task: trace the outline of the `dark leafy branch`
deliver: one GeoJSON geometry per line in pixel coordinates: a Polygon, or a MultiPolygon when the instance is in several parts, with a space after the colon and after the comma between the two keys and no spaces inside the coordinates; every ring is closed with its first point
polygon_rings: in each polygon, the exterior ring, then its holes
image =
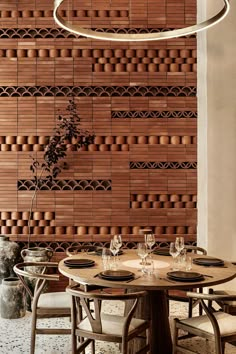
{"type": "Polygon", "coordinates": [[[33,195],[31,200],[29,220],[28,223],[28,246],[30,242],[32,210],[33,208],[35,198],[38,191],[45,180],[54,181],[63,169],[67,169],[69,164],[65,161],[68,150],[73,151],[78,151],[81,147],[90,145],[90,144],[94,143],[95,135],[86,129],[82,129],[80,125],[80,119],[74,97],[72,97],[69,101],[65,114],[58,114],[57,123],[52,136],[49,137],[47,143],[44,147],[44,153],[42,159],[38,159],[31,155],[32,161],[30,168],[31,173],[32,171],[35,186],[33,195]]]}

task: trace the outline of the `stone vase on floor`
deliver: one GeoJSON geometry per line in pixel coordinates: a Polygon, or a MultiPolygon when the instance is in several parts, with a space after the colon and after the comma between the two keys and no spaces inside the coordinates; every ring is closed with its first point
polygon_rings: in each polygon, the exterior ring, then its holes
{"type": "Polygon", "coordinates": [[[20,258],[20,248],[18,244],[16,242],[10,241],[9,237],[4,235],[0,235],[0,284],[2,281],[2,279],[12,276],[14,276],[13,267],[19,260],[20,258]]]}
{"type": "Polygon", "coordinates": [[[20,280],[16,277],[10,277],[2,280],[1,288],[0,305],[1,313],[1,317],[7,319],[13,319],[20,318],[25,316],[26,310],[26,296],[25,291],[23,285],[20,280]]]}

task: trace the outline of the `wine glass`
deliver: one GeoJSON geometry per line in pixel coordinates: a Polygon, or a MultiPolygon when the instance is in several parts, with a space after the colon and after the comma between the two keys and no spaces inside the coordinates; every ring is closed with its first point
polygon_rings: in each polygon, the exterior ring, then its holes
{"type": "Polygon", "coordinates": [[[144,274],[145,272],[145,258],[147,257],[148,253],[147,245],[144,243],[138,243],[137,246],[137,252],[138,256],[141,258],[141,262],[142,268],[141,270],[144,274]]]}
{"type": "Polygon", "coordinates": [[[122,246],[122,236],[120,235],[114,235],[114,238],[113,238],[118,249],[118,252],[122,246]]]}
{"type": "Polygon", "coordinates": [[[115,246],[117,249],[117,257],[116,255],[117,259],[117,263],[119,259],[118,258],[119,251],[122,246],[122,236],[120,235],[114,235],[113,239],[115,244],[115,246]]]}
{"type": "Polygon", "coordinates": [[[150,251],[149,254],[150,258],[151,256],[151,250],[153,245],[154,247],[155,243],[155,235],[151,233],[149,234],[145,234],[145,242],[150,251]]]}
{"type": "Polygon", "coordinates": [[[172,270],[176,270],[178,269],[176,265],[177,256],[179,255],[179,251],[178,250],[176,247],[176,243],[175,242],[171,242],[170,245],[169,252],[172,257],[173,257],[173,261],[172,270]]]}
{"type": "Polygon", "coordinates": [[[178,249],[179,255],[181,252],[184,248],[184,237],[176,237],[175,243],[176,247],[177,251],[178,249]]]}
{"type": "Polygon", "coordinates": [[[178,254],[177,258],[178,256],[177,260],[181,268],[182,254],[182,253],[184,249],[184,237],[176,237],[175,242],[176,249],[178,250],[178,254]]]}
{"type": "Polygon", "coordinates": [[[118,247],[117,249],[117,245],[114,239],[111,239],[110,244],[110,251],[112,252],[113,256],[113,267],[115,268],[117,267],[116,260],[116,254],[118,253],[119,249],[118,247]]]}

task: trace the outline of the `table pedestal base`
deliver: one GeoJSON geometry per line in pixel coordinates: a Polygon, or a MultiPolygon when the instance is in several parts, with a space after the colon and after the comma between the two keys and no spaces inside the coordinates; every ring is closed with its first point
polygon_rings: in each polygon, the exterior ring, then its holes
{"type": "MultiPolygon", "coordinates": [[[[169,322],[168,313],[168,305],[166,295],[164,291],[153,290],[155,291],[148,291],[148,295],[146,299],[141,300],[136,311],[136,318],[150,319],[151,323],[150,334],[150,354],[172,354],[172,342],[169,322]]],[[[132,344],[131,348],[129,348],[129,354],[135,354],[139,350],[140,350],[144,343],[139,340],[135,340],[132,344]]],[[[132,289],[132,292],[138,290],[139,289],[132,289]]]]}

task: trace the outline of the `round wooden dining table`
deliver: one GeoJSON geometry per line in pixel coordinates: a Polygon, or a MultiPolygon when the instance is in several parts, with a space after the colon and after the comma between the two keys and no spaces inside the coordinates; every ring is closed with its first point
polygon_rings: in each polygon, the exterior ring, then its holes
{"type": "MultiPolygon", "coordinates": [[[[172,354],[172,344],[168,312],[168,305],[166,296],[167,290],[179,289],[184,290],[196,288],[210,287],[218,284],[227,282],[236,277],[236,267],[229,262],[225,262],[224,267],[209,267],[193,264],[191,271],[203,274],[203,279],[195,281],[178,281],[168,278],[167,273],[171,271],[172,263],[172,257],[153,254],[152,256],[154,263],[154,273],[151,275],[142,274],[141,270],[140,259],[135,250],[124,249],[123,254],[119,256],[118,268],[130,271],[134,273],[134,279],[130,281],[113,281],[99,278],[98,274],[104,270],[101,256],[92,252],[87,253],[82,253],[65,259],[79,258],[84,258],[94,260],[95,262],[94,266],[86,268],[70,268],[64,264],[65,258],[59,262],[59,272],[70,279],[81,284],[90,284],[113,288],[119,288],[131,290],[146,290],[148,293],[147,298],[143,304],[140,313],[151,321],[150,336],[150,353],[155,354],[172,354]]],[[[193,258],[198,255],[192,255],[193,258]]]]}

